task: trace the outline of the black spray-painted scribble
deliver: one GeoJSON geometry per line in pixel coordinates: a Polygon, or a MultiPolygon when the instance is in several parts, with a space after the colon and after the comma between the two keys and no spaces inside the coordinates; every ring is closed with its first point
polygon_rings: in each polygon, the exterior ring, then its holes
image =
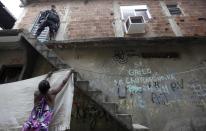
{"type": "Polygon", "coordinates": [[[124,64],[128,62],[128,57],[125,51],[123,50],[116,50],[114,51],[113,60],[121,64],[124,64]]]}
{"type": "Polygon", "coordinates": [[[87,98],[89,97],[86,97],[80,93],[78,92],[76,97],[74,98],[73,105],[74,109],[72,115],[74,117],[77,119],[84,120],[82,121],[88,122],[90,129],[90,130],[94,130],[99,120],[111,121],[111,116],[103,109],[95,103],[92,101],[87,98]]]}
{"type": "Polygon", "coordinates": [[[181,81],[174,81],[170,83],[171,90],[174,91],[181,89],[185,88],[184,87],[183,83],[183,79],[179,80],[181,81]]]}
{"type": "Polygon", "coordinates": [[[151,93],[151,99],[153,103],[160,105],[164,105],[168,103],[167,94],[165,93],[151,93]]]}
{"type": "Polygon", "coordinates": [[[197,80],[193,80],[189,82],[189,86],[192,91],[192,95],[190,96],[192,104],[193,104],[200,106],[204,106],[205,108],[206,104],[206,89],[204,85],[199,82],[201,81],[197,80]]]}

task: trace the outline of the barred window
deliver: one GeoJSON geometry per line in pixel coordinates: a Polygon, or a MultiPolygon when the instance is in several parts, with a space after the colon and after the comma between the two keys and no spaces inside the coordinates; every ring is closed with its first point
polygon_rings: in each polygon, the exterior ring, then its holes
{"type": "Polygon", "coordinates": [[[167,7],[171,15],[181,15],[182,13],[180,9],[177,4],[170,4],[172,5],[167,5],[167,7]]]}
{"type": "Polygon", "coordinates": [[[125,21],[129,18],[127,17],[134,16],[141,16],[143,17],[145,21],[149,21],[150,18],[151,20],[151,16],[148,10],[147,5],[139,5],[135,6],[122,6],[120,7],[121,13],[121,18],[125,21]]]}

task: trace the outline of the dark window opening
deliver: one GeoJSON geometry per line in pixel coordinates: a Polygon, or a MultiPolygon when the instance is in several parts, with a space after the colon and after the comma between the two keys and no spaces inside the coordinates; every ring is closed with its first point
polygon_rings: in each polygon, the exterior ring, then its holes
{"type": "Polygon", "coordinates": [[[171,5],[167,5],[167,7],[171,15],[181,15],[182,13],[180,9],[177,4],[173,4],[171,5]]]}
{"type": "Polygon", "coordinates": [[[143,18],[141,17],[130,17],[131,21],[131,23],[144,23],[143,20],[143,18]]]}
{"type": "Polygon", "coordinates": [[[1,67],[0,74],[0,84],[12,82],[14,82],[19,80],[19,77],[21,73],[23,66],[21,65],[4,65],[1,67]]]}
{"type": "Polygon", "coordinates": [[[139,10],[141,9],[136,9],[135,11],[135,15],[138,16],[142,16],[143,17],[145,21],[149,21],[150,18],[149,17],[147,13],[147,10],[145,9],[139,10]]]}
{"type": "Polygon", "coordinates": [[[141,53],[141,56],[144,58],[179,58],[180,57],[178,53],[172,52],[164,52],[166,53],[162,52],[158,52],[158,53],[153,52],[151,53],[141,53]]]}

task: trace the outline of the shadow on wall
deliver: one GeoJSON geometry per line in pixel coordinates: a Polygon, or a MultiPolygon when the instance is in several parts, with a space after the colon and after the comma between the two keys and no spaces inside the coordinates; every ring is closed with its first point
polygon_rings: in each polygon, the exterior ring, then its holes
{"type": "Polygon", "coordinates": [[[75,93],[74,97],[72,113],[71,122],[71,131],[127,131],[127,130],[121,127],[108,113],[103,110],[97,105],[95,103],[88,99],[88,97],[83,94],[77,89],[76,88],[74,95],[75,93]]]}

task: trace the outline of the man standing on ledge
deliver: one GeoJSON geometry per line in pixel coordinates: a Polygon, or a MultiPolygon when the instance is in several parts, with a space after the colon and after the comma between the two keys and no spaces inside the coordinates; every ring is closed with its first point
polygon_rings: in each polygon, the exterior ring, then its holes
{"type": "Polygon", "coordinates": [[[52,38],[53,40],[56,33],[57,32],[60,25],[60,20],[58,14],[57,14],[55,5],[51,5],[51,10],[47,10],[41,13],[40,19],[39,19],[38,23],[40,23],[39,27],[35,35],[36,39],[39,36],[44,29],[44,28],[48,26],[49,28],[49,33],[50,41],[52,38]]]}

